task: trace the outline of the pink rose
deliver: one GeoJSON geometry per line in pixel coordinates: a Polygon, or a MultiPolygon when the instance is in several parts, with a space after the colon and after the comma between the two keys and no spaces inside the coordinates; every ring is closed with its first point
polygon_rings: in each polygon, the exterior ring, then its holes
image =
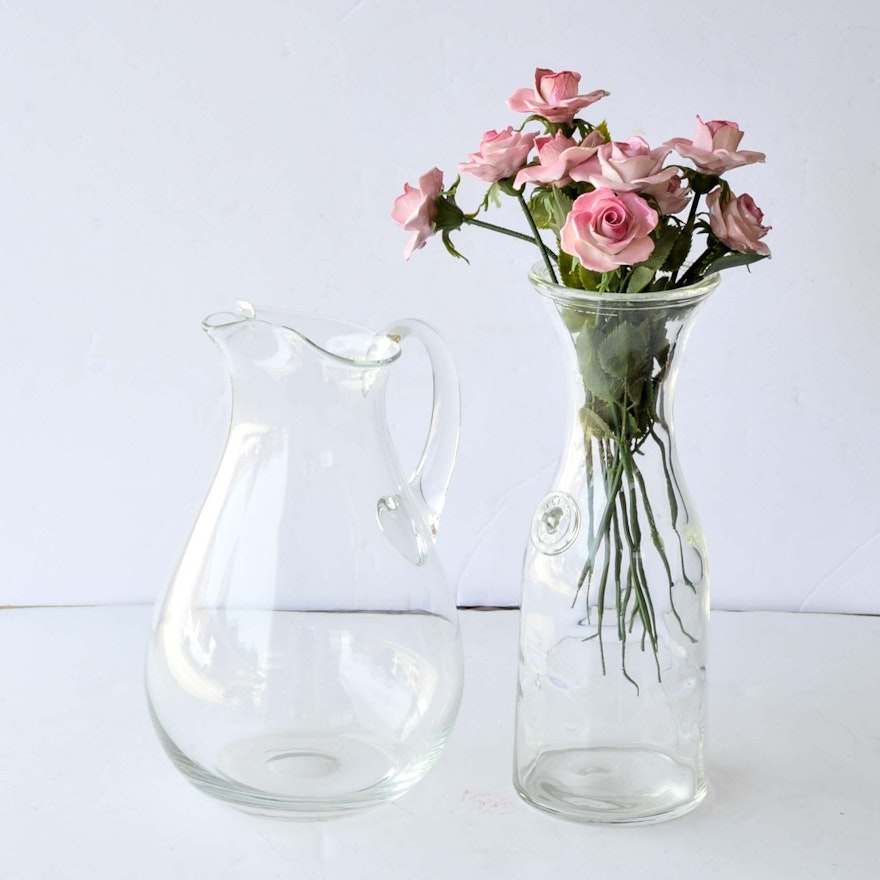
{"type": "Polygon", "coordinates": [[[570,71],[555,72],[548,69],[537,68],[535,72],[535,89],[518,89],[507,101],[508,107],[513,111],[539,115],[551,122],[560,123],[571,122],[578,111],[611,94],[604,90],[597,90],[585,95],[578,95],[578,85],[581,78],[580,74],[570,71]]]}
{"type": "Polygon", "coordinates": [[[540,137],[536,139],[539,164],[526,167],[519,171],[514,182],[514,187],[519,189],[527,182],[550,184],[557,186],[567,185],[572,179],[568,173],[572,167],[584,165],[596,152],[598,148],[605,140],[599,131],[590,132],[580,145],[560,131],[553,137],[540,137]]]}
{"type": "Polygon", "coordinates": [[[532,133],[526,134],[514,131],[510,125],[505,131],[499,132],[492,130],[485,133],[482,139],[479,152],[468,155],[469,162],[458,163],[460,170],[487,182],[495,182],[502,179],[514,176],[526,163],[527,158],[534,145],[536,135],[532,133]]]}
{"type": "Polygon", "coordinates": [[[631,265],[644,261],[653,251],[654,243],[649,234],[656,227],[659,218],[657,212],[639,195],[629,192],[618,195],[608,188],[600,188],[576,199],[561,231],[561,246],[565,252],[576,257],[585,268],[599,272],[610,271],[621,265],[631,265]]]}
{"type": "Polygon", "coordinates": [[[598,173],[592,172],[588,169],[572,169],[571,174],[573,180],[579,181],[586,180],[597,188],[607,187],[618,193],[627,192],[639,192],[650,186],[664,183],[678,173],[675,167],[662,169],[663,162],[671,150],[668,146],[651,149],[646,141],[640,137],[631,137],[625,141],[604,143],[597,151],[598,173]]]}
{"type": "Polygon", "coordinates": [[[424,247],[426,240],[434,234],[433,222],[437,213],[436,201],[443,188],[443,175],[439,169],[434,168],[420,177],[418,188],[411,187],[408,183],[404,183],[404,193],[397,198],[393,205],[391,216],[404,230],[415,233],[405,248],[404,255],[408,261],[414,251],[424,247]]]}
{"type": "Polygon", "coordinates": [[[735,251],[746,254],[756,254],[771,257],[770,249],[761,240],[771,228],[762,225],[763,213],[755,204],[751,196],[746,193],[736,197],[731,193],[726,201],[722,201],[722,189],[719,187],[708,194],[706,200],[710,216],[710,227],[714,235],[723,243],[735,251]]]}
{"type": "Polygon", "coordinates": [[[663,182],[647,186],[642,192],[642,196],[652,196],[657,203],[661,215],[677,214],[685,208],[690,200],[692,193],[690,188],[680,175],[676,175],[663,182]]]}
{"type": "Polygon", "coordinates": [[[684,158],[691,159],[698,171],[716,176],[736,167],[766,160],[765,154],[752,151],[736,151],[744,134],[734,122],[715,120],[705,123],[697,115],[697,126],[693,141],[682,138],[671,139],[665,143],[684,158]]]}

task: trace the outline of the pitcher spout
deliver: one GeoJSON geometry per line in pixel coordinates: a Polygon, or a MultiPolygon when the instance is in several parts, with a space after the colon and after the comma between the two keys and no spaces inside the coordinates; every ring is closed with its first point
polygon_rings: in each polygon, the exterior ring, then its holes
{"type": "Polygon", "coordinates": [[[219,343],[241,326],[256,317],[256,311],[250,303],[242,300],[236,300],[236,312],[222,311],[210,314],[202,322],[202,329],[215,341],[219,343]]]}
{"type": "Polygon", "coordinates": [[[271,359],[276,367],[280,360],[291,361],[282,354],[294,354],[293,361],[299,363],[307,351],[319,359],[354,368],[374,368],[391,364],[400,356],[398,341],[387,335],[375,333],[355,325],[327,318],[284,310],[258,309],[249,302],[240,299],[236,304],[236,311],[223,311],[212,314],[204,319],[202,326],[206,333],[230,356],[239,349],[253,360],[257,354],[265,355],[270,349],[276,354],[271,359]]]}

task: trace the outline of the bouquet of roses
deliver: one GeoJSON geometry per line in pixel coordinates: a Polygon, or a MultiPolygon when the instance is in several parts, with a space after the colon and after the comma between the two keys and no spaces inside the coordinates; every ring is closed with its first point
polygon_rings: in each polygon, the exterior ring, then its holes
{"type": "Polygon", "coordinates": [[[674,138],[654,149],[640,136],[613,142],[605,122],[595,125],[576,117],[578,112],[610,94],[602,89],[578,95],[579,74],[569,71],[559,72],[538,68],[533,89],[519,89],[506,101],[511,110],[529,114],[523,127],[485,132],[478,151],[458,165],[461,171],[491,184],[477,210],[466,214],[455,201],[460,178],[445,189],[441,170],[434,168],[421,177],[417,188],[406,183],[392,210],[392,218],[413,235],[404,252],[407,259],[438,231],[451,254],[461,256],[451,241],[451,233],[468,224],[520,238],[537,245],[551,281],[590,291],[638,292],[684,286],[714,272],[770,256],[762,213],[749,194],[735,195],[721,175],[740,166],[764,161],[764,153],[738,150],[743,133],[735,122],[716,120],[705,123],[698,117],[694,139],[674,138]],[[502,194],[515,198],[523,209],[530,235],[478,219],[502,194]],[[702,252],[685,268],[697,233],[706,235],[702,252]],[[553,253],[540,236],[540,229],[552,231],[559,253],[553,253]],[[665,163],[672,151],[693,163],[694,168],[665,163]],[[544,133],[523,131],[530,121],[540,125],[544,133]],[[698,211],[703,196],[709,216],[698,211]],[[685,220],[678,216],[688,208],[685,220]]]}
{"type": "MultiPolygon", "coordinates": [[[[621,642],[637,618],[657,657],[658,631],[644,565],[643,534],[650,535],[672,594],[675,581],[695,586],[687,573],[682,550],[679,579],[657,526],[661,504],[650,498],[638,463],[648,441],[661,449],[665,475],[668,517],[674,529],[686,515],[662,420],[660,388],[668,373],[675,344],[661,312],[638,316],[598,305],[605,293],[627,297],[690,286],[724,269],[748,264],[770,256],[762,213],[748,193],[736,195],[722,175],[738,167],[764,161],[764,153],[738,149],[744,134],[735,122],[697,118],[694,139],[674,138],[653,149],[641,136],[615,142],[604,121],[593,125],[576,114],[610,94],[602,89],[579,95],[580,74],[538,68],[534,88],[516,90],[506,103],[511,110],[528,114],[523,126],[485,133],[478,149],[458,169],[490,185],[475,211],[465,212],[456,201],[460,177],[446,188],[441,170],[432,168],[395,200],[391,217],[412,235],[404,253],[407,259],[437,232],[451,255],[461,256],[451,236],[465,226],[474,226],[530,242],[540,251],[542,281],[592,293],[559,309],[574,342],[584,394],[579,419],[583,432],[590,542],[586,561],[574,590],[575,600],[586,585],[589,614],[591,578],[598,575],[599,644],[605,593],[612,575],[621,642]],[[518,231],[486,221],[482,216],[504,196],[517,200],[529,231],[518,231]],[[604,510],[593,511],[594,481],[600,475],[606,498],[604,510]],[[694,167],[667,161],[674,152],[694,167]],[[532,122],[539,130],[525,131],[532,122]]],[[[671,600],[671,610],[686,636],[690,637],[671,600]]]]}

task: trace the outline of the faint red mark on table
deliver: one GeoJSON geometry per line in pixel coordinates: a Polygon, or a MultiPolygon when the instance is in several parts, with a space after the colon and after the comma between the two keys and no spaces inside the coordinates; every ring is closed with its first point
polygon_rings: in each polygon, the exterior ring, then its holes
{"type": "Polygon", "coordinates": [[[474,805],[487,812],[494,812],[505,813],[509,811],[513,803],[513,798],[508,796],[489,791],[473,791],[466,789],[462,792],[461,800],[474,805]]]}

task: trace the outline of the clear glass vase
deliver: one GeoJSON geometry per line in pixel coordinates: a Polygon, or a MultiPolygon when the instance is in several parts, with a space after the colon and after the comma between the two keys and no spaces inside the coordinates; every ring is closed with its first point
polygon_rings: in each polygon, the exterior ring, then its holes
{"type": "Polygon", "coordinates": [[[570,356],[570,424],[552,486],[535,511],[524,563],[516,721],[515,786],[526,802],[565,818],[594,823],[646,823],[674,817],[693,809],[705,796],[706,642],[709,607],[706,545],[677,458],[672,421],[672,404],[680,356],[698,309],[719,283],[717,275],[684,289],[633,294],[589,293],[551,284],[538,266],[530,280],[552,308],[561,343],[570,356]]]}
{"type": "Polygon", "coordinates": [[[457,450],[460,406],[457,376],[447,351],[433,331],[417,321],[403,321],[381,333],[297,313],[260,311],[243,302],[237,312],[209,316],[203,327],[224,353],[232,382],[232,418],[220,465],[170,586],[158,605],[145,665],[148,702],[155,728],[168,755],[190,781],[208,794],[252,812],[283,817],[322,817],[354,811],[400,796],[426,773],[440,752],[455,719],[462,691],[463,667],[456,603],[432,544],[457,450]],[[387,378],[409,346],[408,337],[417,338],[428,351],[434,372],[434,406],[425,453],[409,478],[394,454],[384,412],[387,378]]]}

